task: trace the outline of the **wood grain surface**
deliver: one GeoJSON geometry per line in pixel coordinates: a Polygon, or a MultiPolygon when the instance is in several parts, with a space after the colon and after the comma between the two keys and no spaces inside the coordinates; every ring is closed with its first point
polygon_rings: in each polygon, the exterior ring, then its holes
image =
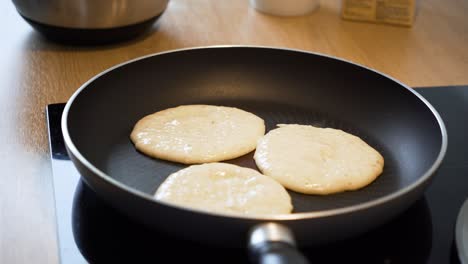
{"type": "Polygon", "coordinates": [[[111,66],[139,56],[162,51],[187,47],[211,45],[241,44],[275,46],[306,50],[336,56],[371,67],[414,87],[423,86],[468,84],[468,19],[468,0],[420,0],[415,23],[412,28],[368,23],[345,21],[340,18],[340,0],[322,0],[320,10],[306,16],[291,18],[276,17],[259,13],[250,7],[247,0],[220,1],[216,0],[171,0],[167,10],[149,33],[135,40],[114,45],[91,47],[79,47],[63,46],[47,41],[26,24],[17,13],[11,1],[0,1],[0,26],[1,30],[0,53],[0,164],[2,170],[0,181],[0,263],[58,263],[58,256],[51,172],[44,110],[47,104],[65,102],[78,87],[93,76],[111,66]]]}

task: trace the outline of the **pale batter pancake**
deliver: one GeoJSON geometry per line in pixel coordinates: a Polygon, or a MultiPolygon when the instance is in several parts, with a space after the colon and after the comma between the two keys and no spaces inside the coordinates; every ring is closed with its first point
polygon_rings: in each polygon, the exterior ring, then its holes
{"type": "Polygon", "coordinates": [[[265,131],[264,121],[256,115],[237,108],[207,105],[185,105],[160,111],[142,118],[135,126],[130,136],[137,149],[149,156],[166,160],[188,164],[203,163],[221,161],[236,158],[254,150],[258,139],[264,135],[265,131]]]}
{"type": "Polygon", "coordinates": [[[383,172],[384,158],[375,150],[358,137],[337,129],[327,128],[321,128],[305,125],[279,125],[279,128],[269,131],[259,142],[254,157],[256,163],[262,173],[275,179],[288,189],[307,194],[319,194],[323,195],[362,188],[376,179],[383,172]]]}
{"type": "Polygon", "coordinates": [[[210,163],[199,165],[193,165],[170,175],[161,185],[155,193],[155,199],[189,208],[210,212],[225,214],[248,215],[270,215],[287,214],[292,211],[291,199],[284,187],[271,178],[261,174],[255,170],[225,163],[210,163]]]}

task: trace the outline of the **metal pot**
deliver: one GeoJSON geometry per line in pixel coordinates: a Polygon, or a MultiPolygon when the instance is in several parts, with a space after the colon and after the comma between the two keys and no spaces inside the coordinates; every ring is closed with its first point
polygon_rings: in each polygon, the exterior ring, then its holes
{"type": "Polygon", "coordinates": [[[163,12],[167,6],[168,0],[81,0],[77,1],[67,0],[13,0],[19,14],[37,30],[53,40],[70,41],[76,43],[86,43],[107,42],[124,39],[136,36],[151,27],[156,20],[163,12]]]}

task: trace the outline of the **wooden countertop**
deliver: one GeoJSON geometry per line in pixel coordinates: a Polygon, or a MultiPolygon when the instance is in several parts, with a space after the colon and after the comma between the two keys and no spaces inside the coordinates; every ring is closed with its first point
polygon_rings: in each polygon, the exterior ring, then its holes
{"type": "Polygon", "coordinates": [[[65,102],[78,87],[91,77],[111,66],[136,57],[156,52],[187,47],[226,44],[241,44],[275,46],[307,50],[336,56],[374,68],[411,86],[423,86],[468,84],[468,21],[465,16],[468,11],[468,1],[460,0],[420,0],[415,24],[412,28],[356,22],[345,21],[340,18],[340,0],[322,0],[321,9],[306,17],[284,18],[261,14],[249,7],[247,0],[227,1],[205,0],[171,0],[170,5],[150,34],[136,40],[116,45],[84,48],[63,46],[46,41],[40,36],[17,14],[11,1],[0,1],[0,15],[2,38],[0,42],[0,110],[1,115],[0,136],[0,166],[2,170],[0,181],[0,263],[58,263],[58,256],[51,172],[44,109],[47,104],[65,102]]]}

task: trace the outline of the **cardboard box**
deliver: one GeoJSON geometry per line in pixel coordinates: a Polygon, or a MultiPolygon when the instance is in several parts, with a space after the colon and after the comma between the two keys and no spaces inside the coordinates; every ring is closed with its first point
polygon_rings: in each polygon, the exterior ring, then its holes
{"type": "Polygon", "coordinates": [[[374,22],[394,24],[407,26],[411,26],[414,22],[415,10],[415,0],[343,0],[342,5],[342,17],[345,19],[353,20],[374,22]]]}

